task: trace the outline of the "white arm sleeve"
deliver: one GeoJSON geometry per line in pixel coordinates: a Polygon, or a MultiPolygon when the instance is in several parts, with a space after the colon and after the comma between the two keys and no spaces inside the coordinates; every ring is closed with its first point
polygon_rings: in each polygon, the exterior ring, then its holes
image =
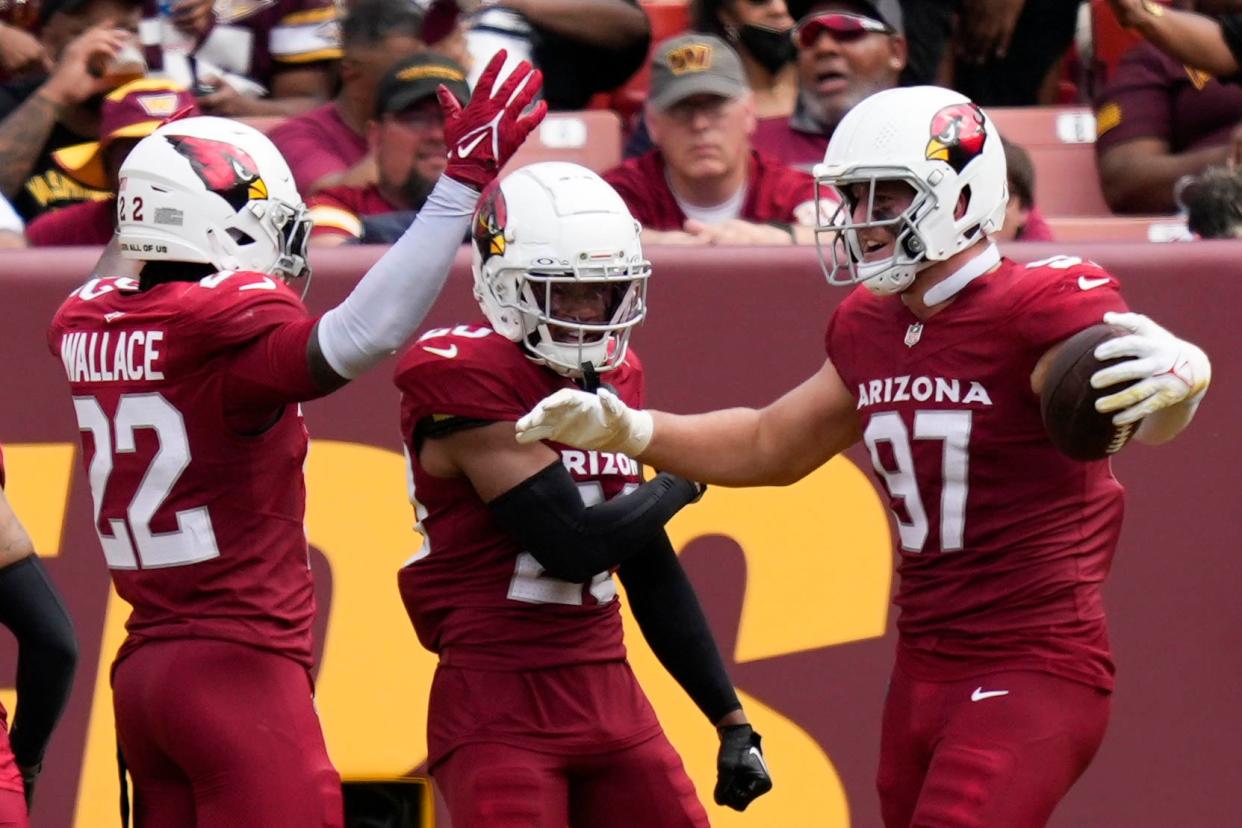
{"type": "Polygon", "coordinates": [[[345,300],[322,317],[317,328],[319,344],[327,363],[342,377],[352,379],[399,348],[423,321],[445,283],[454,258],[469,226],[479,195],[474,189],[442,175],[412,225],[368,271],[345,300]]]}

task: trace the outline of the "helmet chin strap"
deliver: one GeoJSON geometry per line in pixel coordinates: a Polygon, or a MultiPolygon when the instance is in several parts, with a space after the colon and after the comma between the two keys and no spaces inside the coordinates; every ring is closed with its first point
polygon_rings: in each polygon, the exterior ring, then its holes
{"type": "Polygon", "coordinates": [[[601,383],[600,382],[599,375],[593,363],[589,362],[582,362],[581,367],[582,375],[581,382],[583,389],[589,393],[597,393],[601,383]]]}
{"type": "Polygon", "coordinates": [[[927,290],[922,301],[929,307],[937,305],[955,296],[971,282],[991,269],[1000,262],[999,250],[994,242],[989,241],[986,248],[979,254],[943,280],[927,290]]]}
{"type": "Polygon", "coordinates": [[[884,297],[900,292],[911,285],[918,273],[918,263],[893,264],[895,256],[882,262],[875,262],[871,264],[859,264],[858,273],[862,282],[875,294],[884,297]]]}

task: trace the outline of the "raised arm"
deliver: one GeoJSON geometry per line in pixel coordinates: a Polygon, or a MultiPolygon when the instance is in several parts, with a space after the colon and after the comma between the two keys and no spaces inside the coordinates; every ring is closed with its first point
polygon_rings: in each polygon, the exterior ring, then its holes
{"type": "Polygon", "coordinates": [[[482,189],[489,184],[547,112],[542,100],[528,113],[523,113],[541,88],[541,74],[523,61],[497,89],[493,87],[506,56],[503,49],[496,54],[484,72],[469,103],[463,109],[442,85],[438,94],[445,113],[445,137],[449,148],[447,168],[413,224],[365,275],[345,301],[322,316],[306,350],[311,371],[325,391],[339,387],[395,351],[423,321],[444,284],[482,189]]]}
{"type": "Polygon", "coordinates": [[[1220,20],[1204,15],[1176,9],[1148,0],[1108,0],[1121,25],[1136,30],[1151,43],[1177,61],[1219,77],[1229,77],[1239,73],[1239,63],[1230,45],[1227,30],[1238,31],[1242,26],[1242,15],[1224,15],[1220,20]]]}
{"type": "Polygon", "coordinates": [[[87,30],[65,47],[51,76],[16,109],[0,122],[0,194],[13,199],[30,174],[58,120],[64,110],[106,90],[106,82],[90,73],[90,66],[109,59],[124,45],[129,33],[102,23],[87,30]]]}

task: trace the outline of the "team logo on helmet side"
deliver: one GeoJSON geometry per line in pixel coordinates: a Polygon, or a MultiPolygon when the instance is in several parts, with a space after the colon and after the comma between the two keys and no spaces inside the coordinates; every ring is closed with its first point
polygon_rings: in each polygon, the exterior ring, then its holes
{"type": "Polygon", "coordinates": [[[167,135],[166,138],[176,151],[187,159],[196,175],[201,179],[207,188],[224,198],[235,210],[239,210],[251,200],[268,198],[268,189],[258,170],[258,166],[252,157],[242,148],[226,142],[184,135],[167,135]]]}
{"type": "Polygon", "coordinates": [[[506,244],[504,234],[507,223],[507,208],[504,196],[500,188],[498,180],[493,180],[483,191],[472,225],[472,238],[484,263],[492,256],[505,254],[506,244]]]}
{"type": "Polygon", "coordinates": [[[943,107],[933,115],[929,129],[932,136],[926,147],[926,159],[939,160],[949,164],[956,172],[961,173],[965,166],[981,154],[988,138],[984,115],[978,105],[969,102],[953,104],[943,107]]]}

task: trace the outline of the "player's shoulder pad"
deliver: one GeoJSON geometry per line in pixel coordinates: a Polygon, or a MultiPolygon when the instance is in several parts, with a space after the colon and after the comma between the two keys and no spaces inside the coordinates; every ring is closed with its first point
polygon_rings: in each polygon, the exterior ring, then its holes
{"type": "Polygon", "coordinates": [[[528,365],[520,347],[486,326],[459,325],[451,328],[435,328],[424,333],[400,358],[394,379],[409,406],[430,413],[499,419],[513,414],[515,418],[525,411],[516,387],[528,365]]]}
{"type": "Polygon", "coordinates": [[[220,271],[193,283],[188,283],[183,299],[189,307],[196,308],[210,317],[225,316],[240,312],[249,312],[264,306],[285,308],[294,307],[304,310],[300,295],[280,278],[259,272],[245,271],[220,271]]]}
{"type": "Polygon", "coordinates": [[[68,300],[88,301],[112,293],[130,293],[137,292],[140,288],[139,280],[131,277],[92,277],[72,291],[69,295],[68,300]]]}
{"type": "Polygon", "coordinates": [[[211,291],[213,295],[227,296],[252,294],[261,296],[266,294],[291,296],[300,300],[298,294],[281,279],[265,273],[250,271],[220,271],[193,283],[196,289],[202,291],[211,291]]]}
{"type": "Polygon", "coordinates": [[[1020,285],[1028,294],[1089,292],[1095,290],[1118,291],[1119,281],[1097,263],[1077,256],[1058,255],[1022,265],[1020,285]]]}
{"type": "Polygon", "coordinates": [[[509,365],[523,358],[519,347],[486,325],[462,325],[432,328],[422,333],[400,358],[396,372],[398,384],[403,384],[403,377],[411,381],[453,374],[472,373],[492,373],[504,375],[510,372],[509,365]]]}
{"type": "Polygon", "coordinates": [[[60,306],[54,315],[49,330],[49,336],[54,336],[59,328],[96,315],[106,313],[109,305],[109,297],[114,298],[122,294],[135,293],[140,289],[139,280],[129,277],[92,277],[72,291],[60,306]]]}

